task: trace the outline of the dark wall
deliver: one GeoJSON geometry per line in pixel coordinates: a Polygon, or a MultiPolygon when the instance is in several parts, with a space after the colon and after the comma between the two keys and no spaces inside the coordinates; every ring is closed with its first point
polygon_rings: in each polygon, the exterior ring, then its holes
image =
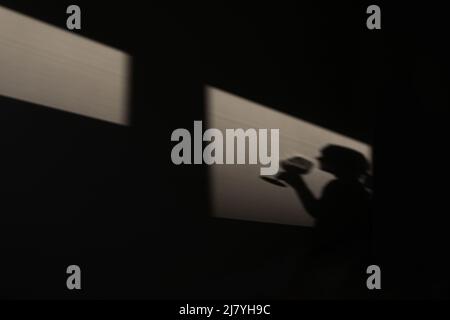
{"type": "MultiPolygon", "coordinates": [[[[206,166],[176,167],[170,161],[170,133],[178,127],[191,128],[194,120],[204,119],[203,84],[208,83],[373,145],[375,157],[375,190],[376,208],[373,220],[373,242],[372,260],[387,270],[385,295],[389,297],[446,295],[447,287],[438,279],[428,280],[427,276],[433,269],[428,262],[442,264],[443,233],[431,234],[433,229],[444,231],[446,224],[437,225],[438,200],[445,197],[444,191],[423,191],[440,181],[427,169],[434,160],[415,159],[411,152],[435,155],[442,164],[447,104],[448,65],[439,42],[446,29],[435,16],[439,10],[423,11],[421,7],[404,8],[383,4],[383,30],[371,32],[365,28],[365,5],[351,2],[343,4],[312,1],[293,6],[276,5],[236,6],[221,4],[198,6],[161,6],[137,2],[133,4],[80,2],[83,18],[81,34],[124,50],[133,56],[133,117],[131,127],[122,127],[5,98],[0,99],[0,120],[2,159],[2,247],[5,253],[2,274],[9,274],[2,297],[150,297],[154,298],[219,297],[284,297],[289,279],[290,258],[303,250],[310,239],[310,229],[304,228],[210,219],[206,166]],[[80,294],[65,290],[65,266],[79,263],[84,273],[85,289],[80,294]],[[435,24],[409,27],[404,22],[416,21],[420,13],[435,24]],[[419,275],[418,284],[407,281],[411,275],[419,275]]],[[[64,28],[67,3],[63,1],[40,6],[24,1],[0,1],[4,5],[64,28]]]]}

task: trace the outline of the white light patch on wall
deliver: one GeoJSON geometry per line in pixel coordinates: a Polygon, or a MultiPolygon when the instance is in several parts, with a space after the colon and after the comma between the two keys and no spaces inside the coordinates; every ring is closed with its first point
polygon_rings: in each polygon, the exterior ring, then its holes
{"type": "Polygon", "coordinates": [[[53,108],[123,125],[128,124],[128,118],[130,59],[128,55],[120,51],[82,37],[71,32],[62,30],[13,11],[0,7],[0,95],[53,108]]]}
{"type": "MultiPolygon", "coordinates": [[[[230,128],[254,129],[273,128],[280,128],[280,161],[298,155],[313,160],[315,167],[312,172],[304,176],[306,182],[314,194],[319,197],[324,186],[333,179],[331,175],[317,168],[316,158],[320,155],[320,150],[328,144],[334,144],[346,146],[362,153],[371,162],[371,146],[307,122],[213,87],[206,86],[206,99],[208,123],[208,127],[223,130],[230,128]]],[[[314,226],[314,220],[305,210],[293,189],[276,186],[265,181],[260,178],[259,165],[212,165],[209,169],[213,215],[217,217],[273,223],[306,226],[314,226]]]]}

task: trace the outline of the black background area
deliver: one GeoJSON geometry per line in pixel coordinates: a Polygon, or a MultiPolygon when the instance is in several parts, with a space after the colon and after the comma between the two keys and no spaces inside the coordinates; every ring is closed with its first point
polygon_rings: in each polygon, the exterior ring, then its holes
{"type": "MultiPolygon", "coordinates": [[[[445,152],[448,108],[448,70],[444,8],[427,4],[406,5],[378,2],[382,9],[382,30],[370,31],[365,27],[367,2],[304,1],[295,5],[279,3],[235,6],[218,2],[201,5],[158,5],[148,1],[125,2],[77,1],[82,9],[82,30],[77,33],[123,50],[133,57],[132,126],[123,127],[6,98],[0,98],[1,162],[1,238],[2,256],[0,294],[9,298],[286,298],[288,257],[309,241],[311,229],[210,218],[206,166],[173,166],[170,159],[170,133],[178,127],[191,128],[194,120],[204,119],[204,84],[209,84],[370,144],[374,147],[375,203],[373,230],[372,263],[381,265],[383,290],[372,296],[384,298],[424,298],[449,296],[446,254],[447,232],[446,202],[447,156],[445,152]],[[83,291],[70,293],[65,286],[65,268],[70,264],[79,264],[83,271],[83,291]]],[[[5,6],[32,16],[65,29],[67,1],[40,2],[0,1],[5,6]]]]}

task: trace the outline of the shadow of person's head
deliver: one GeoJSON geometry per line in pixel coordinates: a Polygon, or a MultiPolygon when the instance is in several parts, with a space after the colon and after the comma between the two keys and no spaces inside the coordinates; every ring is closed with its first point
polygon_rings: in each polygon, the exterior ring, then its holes
{"type": "Polygon", "coordinates": [[[318,159],[321,169],[334,175],[340,179],[353,179],[358,180],[366,175],[370,167],[369,163],[363,154],[355,150],[342,146],[330,144],[325,147],[321,150],[321,155],[318,159]]]}

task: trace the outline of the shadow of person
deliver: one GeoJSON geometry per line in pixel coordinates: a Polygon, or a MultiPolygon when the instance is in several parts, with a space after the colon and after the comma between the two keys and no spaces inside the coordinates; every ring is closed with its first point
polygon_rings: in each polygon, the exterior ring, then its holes
{"type": "Polygon", "coordinates": [[[368,179],[369,164],[364,155],[359,152],[349,148],[337,145],[328,145],[321,150],[321,156],[317,159],[321,169],[336,177],[324,187],[320,198],[316,198],[305,182],[301,173],[306,174],[307,172],[300,172],[298,167],[283,166],[285,170],[277,178],[285,182],[293,188],[298,196],[307,212],[315,219],[314,240],[308,260],[298,272],[301,276],[295,276],[292,285],[295,292],[295,287],[302,286],[304,291],[307,286],[309,291],[307,296],[333,297],[337,296],[342,297],[347,292],[351,295],[357,294],[365,282],[363,264],[369,250],[370,230],[369,217],[370,213],[371,193],[365,183],[368,179]]]}

